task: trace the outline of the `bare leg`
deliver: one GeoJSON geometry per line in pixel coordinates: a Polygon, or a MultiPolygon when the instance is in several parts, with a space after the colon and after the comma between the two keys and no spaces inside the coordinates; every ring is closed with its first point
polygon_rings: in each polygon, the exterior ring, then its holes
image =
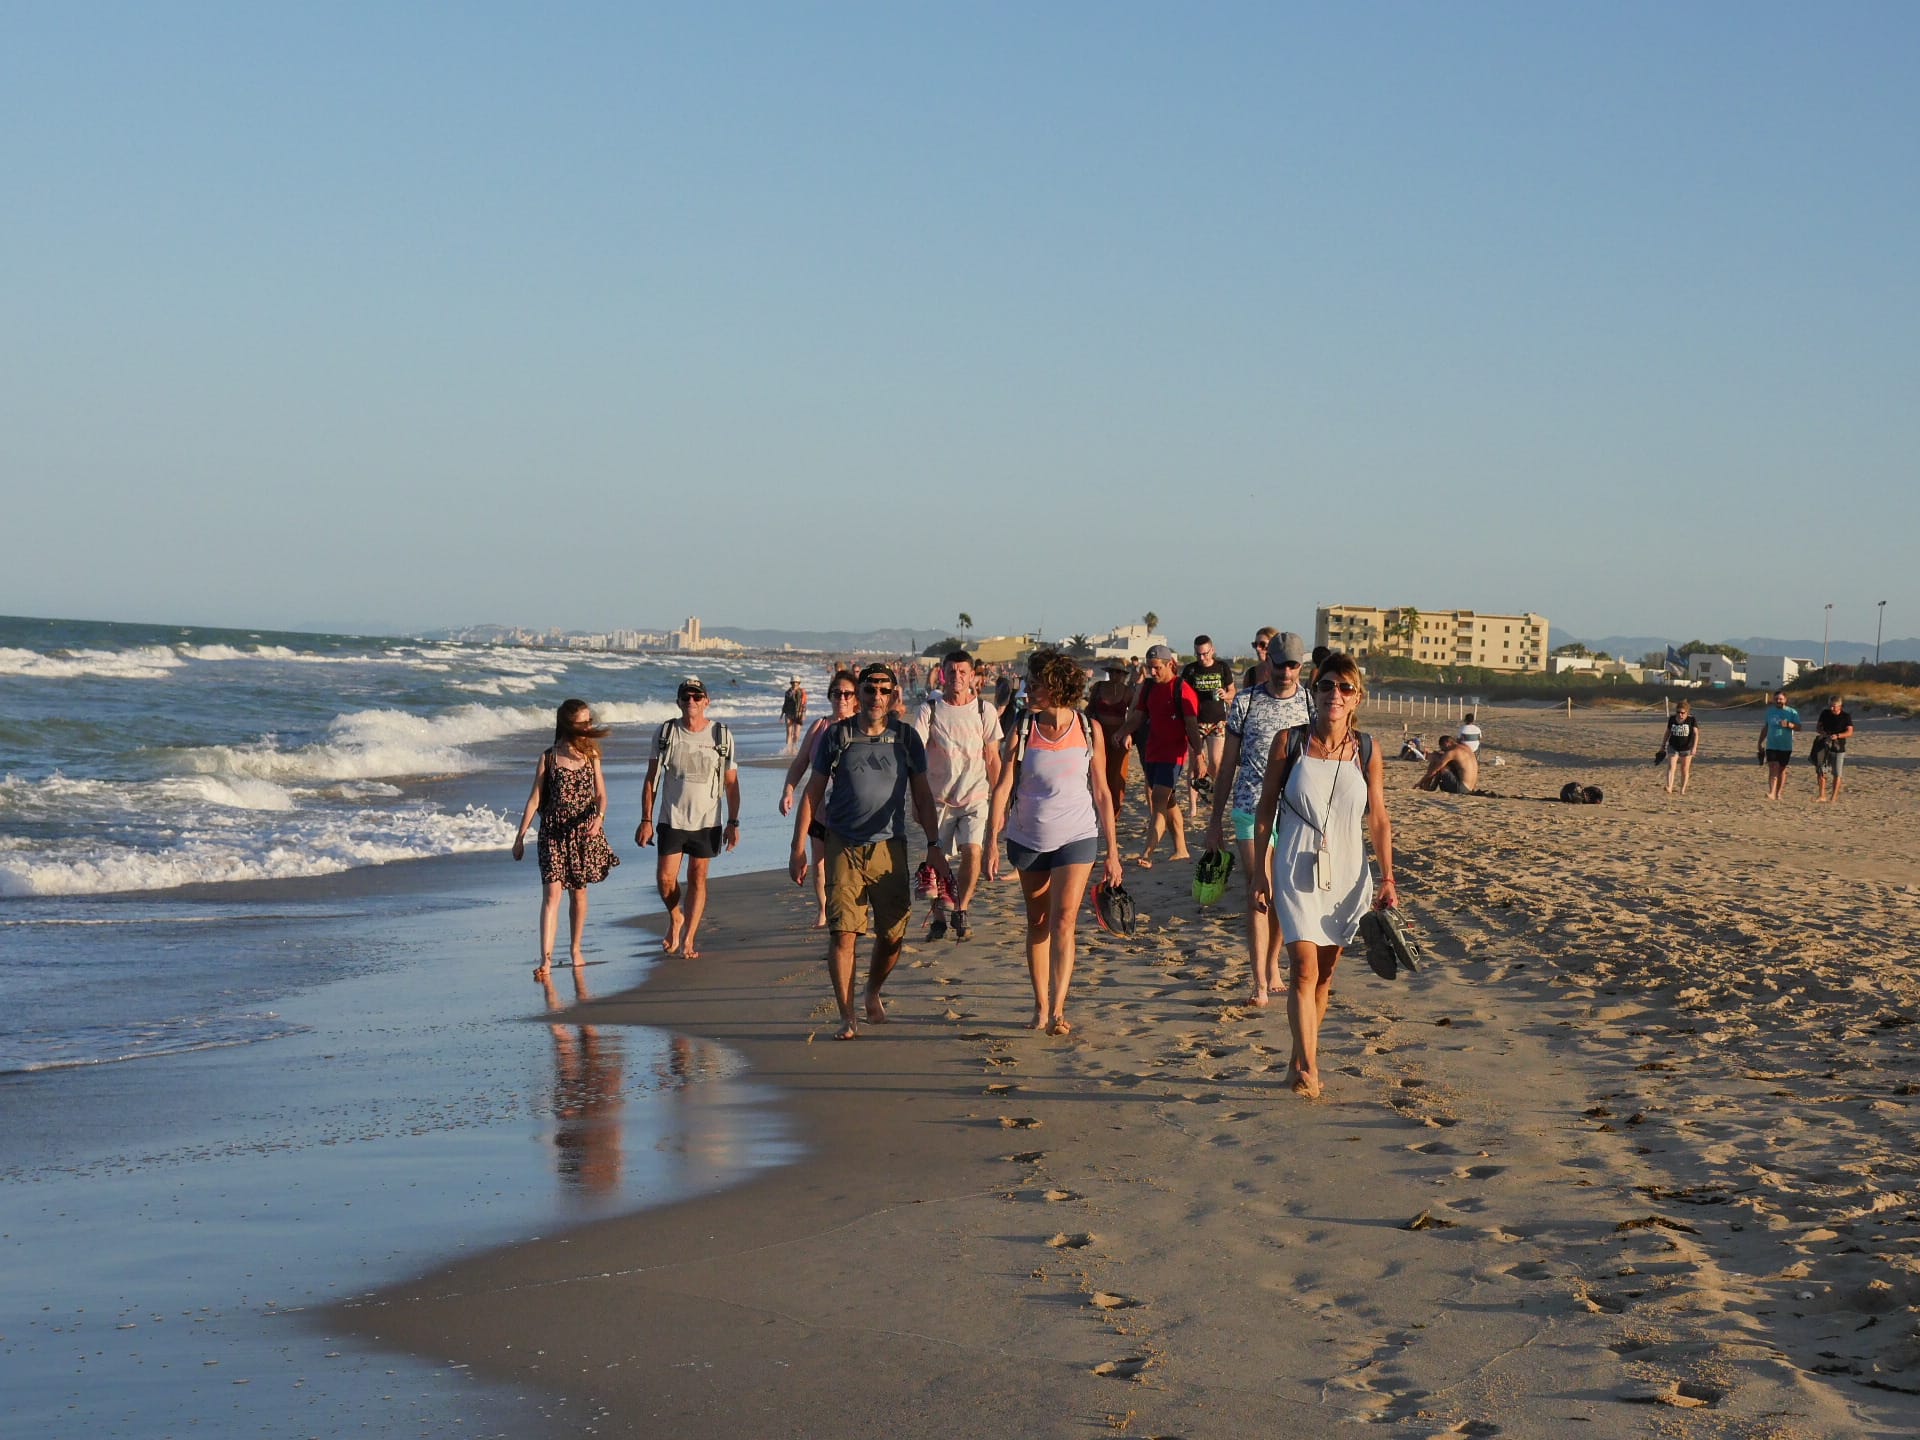
{"type": "Polygon", "coordinates": [[[1689,753],[1680,760],[1680,795],[1685,795],[1690,777],[1693,755],[1689,753]]]}
{"type": "Polygon", "coordinates": [[[1290,963],[1288,982],[1288,1015],[1294,1043],[1293,1088],[1309,1098],[1318,1097],[1322,1089],[1317,1067],[1319,1031],[1330,1000],[1331,980],[1341,949],[1336,946],[1320,946],[1310,942],[1296,942],[1286,945],[1290,963]]]}
{"type": "Polygon", "coordinates": [[[697,958],[696,934],[703,918],[707,895],[707,874],[711,859],[700,857],[688,857],[688,874],[682,904],[685,922],[681,940],[681,955],[685,958],[697,958]]]}
{"type": "Polygon", "coordinates": [[[679,877],[681,852],[670,854],[662,853],[657,857],[656,872],[657,889],[667,914],[668,930],[662,942],[665,954],[676,955],[680,950],[685,919],[680,910],[680,890],[679,877]]]}
{"type": "Polygon", "coordinates": [[[539,921],[540,961],[535,971],[536,977],[544,975],[550,965],[557,926],[559,899],[563,886],[558,882],[543,885],[539,921]]]}
{"type": "Polygon", "coordinates": [[[958,859],[956,879],[957,883],[957,909],[964,912],[968,909],[975,894],[982,869],[982,847],[978,845],[962,845],[957,847],[958,859]]]}
{"type": "Polygon", "coordinates": [[[588,906],[588,892],[584,886],[569,891],[570,909],[570,956],[573,966],[583,965],[582,941],[588,906]]]}
{"type": "Polygon", "coordinates": [[[1052,902],[1049,907],[1048,940],[1050,951],[1050,1010],[1046,1027],[1049,1033],[1059,1035],[1071,1034],[1071,1027],[1063,1015],[1075,961],[1077,918],[1093,866],[1089,863],[1057,868],[1052,874],[1052,902]]]}
{"type": "Polygon", "coordinates": [[[853,932],[832,932],[827,961],[831,985],[842,1022],[836,1039],[853,1039],[858,1033],[853,998],[853,984],[859,935],[853,932]]]}
{"type": "Polygon", "coordinates": [[[1173,792],[1170,789],[1167,793],[1167,826],[1173,845],[1172,860],[1184,860],[1190,858],[1187,847],[1184,818],[1173,792]]]}
{"type": "Polygon", "coordinates": [[[1106,762],[1107,775],[1116,821],[1121,813],[1126,781],[1129,751],[1109,745],[1106,762]]]}
{"type": "Polygon", "coordinates": [[[825,929],[827,924],[826,905],[826,856],[824,840],[809,838],[814,878],[814,887],[818,909],[814,929],[825,929]]]}
{"type": "Polygon", "coordinates": [[[881,990],[898,961],[902,951],[903,935],[890,938],[876,934],[868,971],[865,993],[866,1017],[871,1024],[886,1023],[886,1012],[881,999],[881,990]]]}
{"type": "Polygon", "coordinates": [[[1177,816],[1177,808],[1172,803],[1173,790],[1156,786],[1149,786],[1148,799],[1150,814],[1148,835],[1146,845],[1138,861],[1145,868],[1151,868],[1153,856],[1167,827],[1167,810],[1174,809],[1177,816]]]}
{"type": "Polygon", "coordinates": [[[1038,1030],[1045,1027],[1052,1014],[1051,988],[1052,978],[1051,942],[1052,928],[1049,921],[1050,888],[1053,872],[1044,870],[1018,871],[1026,908],[1025,949],[1035,1001],[1034,1015],[1027,1028],[1038,1030]]]}
{"type": "Polygon", "coordinates": [[[1252,1002],[1256,1007],[1266,1007],[1272,993],[1281,987],[1279,956],[1274,940],[1277,932],[1271,912],[1257,909],[1252,902],[1254,842],[1235,841],[1246,891],[1247,949],[1250,963],[1252,1002]]]}
{"type": "Polygon", "coordinates": [[[1680,768],[1683,758],[1676,752],[1670,752],[1668,756],[1667,776],[1665,786],[1666,793],[1670,794],[1674,793],[1676,775],[1680,768]]]}

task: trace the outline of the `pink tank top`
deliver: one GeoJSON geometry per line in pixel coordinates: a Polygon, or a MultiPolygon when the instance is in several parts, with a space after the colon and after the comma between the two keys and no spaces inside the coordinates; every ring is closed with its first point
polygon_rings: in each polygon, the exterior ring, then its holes
{"type": "Polygon", "coordinates": [[[1002,831],[1009,841],[1038,852],[1047,852],[1076,841],[1098,837],[1099,828],[1089,776],[1087,741],[1081,719],[1073,718],[1062,736],[1050,740],[1037,722],[1031,726],[1012,801],[1012,811],[1002,831]]]}

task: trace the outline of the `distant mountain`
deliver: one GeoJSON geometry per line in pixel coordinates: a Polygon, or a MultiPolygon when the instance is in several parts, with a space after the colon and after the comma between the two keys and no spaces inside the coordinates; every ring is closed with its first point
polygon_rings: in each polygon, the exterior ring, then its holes
{"type": "MultiPolygon", "coordinates": [[[[1647,653],[1664,652],[1669,645],[1676,647],[1695,637],[1608,636],[1593,640],[1556,633],[1553,644],[1584,643],[1592,651],[1600,651],[1634,662],[1647,653]]],[[[1717,639],[1709,643],[1728,645],[1751,654],[1792,656],[1819,660],[1824,646],[1820,640],[1785,640],[1775,637],[1753,637],[1717,639]]],[[[1834,639],[1826,643],[1826,653],[1833,664],[1857,664],[1864,658],[1870,663],[1875,655],[1872,641],[1834,639]]],[[[1882,662],[1920,661],[1920,638],[1885,639],[1879,648],[1882,662]]]]}

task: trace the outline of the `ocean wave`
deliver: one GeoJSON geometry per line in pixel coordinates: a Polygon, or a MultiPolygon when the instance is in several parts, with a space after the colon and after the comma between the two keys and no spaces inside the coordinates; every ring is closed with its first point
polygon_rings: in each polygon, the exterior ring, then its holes
{"type": "Polygon", "coordinates": [[[284,750],[273,735],[249,745],[205,747],[179,752],[179,761],[194,773],[247,777],[275,781],[341,781],[472,772],[483,764],[462,747],[550,727],[552,713],[537,707],[492,707],[472,703],[429,717],[391,709],[350,712],[331,721],[326,741],[284,750]]]}
{"type": "Polygon", "coordinates": [[[41,780],[31,781],[9,774],[0,778],[0,814],[27,819],[148,820],[179,818],[191,821],[202,806],[249,811],[290,811],[299,807],[295,794],[270,781],[247,777],[194,776],[135,781],[70,778],[57,771],[41,780]]]}
{"type": "Polygon", "coordinates": [[[89,677],[136,679],[162,679],[184,663],[171,647],[145,646],[121,651],[85,650],[60,651],[50,654],[18,648],[0,648],[0,675],[55,679],[89,677]]]}
{"type": "Polygon", "coordinates": [[[229,1014],[178,1018],[125,1024],[83,1027],[72,1034],[33,1040],[22,1037],[0,1046],[0,1075],[67,1069],[258,1043],[307,1032],[308,1027],[286,1021],[273,1012],[237,1012],[229,1014]]]}
{"type": "Polygon", "coordinates": [[[185,831],[163,849],[72,840],[29,852],[0,850],[0,896],[82,895],[164,890],[195,884],[297,878],[452,854],[507,849],[515,827],[506,816],[481,806],[450,813],[423,809],[341,813],[299,812],[293,823],[243,831],[229,829],[185,831]]]}

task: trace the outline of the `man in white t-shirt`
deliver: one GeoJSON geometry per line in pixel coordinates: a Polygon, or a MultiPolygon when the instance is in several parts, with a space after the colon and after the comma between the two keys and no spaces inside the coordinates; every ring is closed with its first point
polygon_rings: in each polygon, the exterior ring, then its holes
{"type": "Polygon", "coordinates": [[[1482,731],[1475,721],[1475,712],[1466,712],[1456,738],[1477,756],[1482,743],[1482,731]]]}
{"type": "MultiPolygon", "coordinates": [[[[955,939],[966,940],[970,933],[968,908],[978,885],[992,788],[1000,769],[1001,720],[996,707],[978,694],[978,677],[970,654],[957,650],[945,655],[941,691],[929,696],[913,721],[927,751],[927,777],[938,811],[938,844],[955,869],[956,893],[950,917],[955,939]]],[[[945,937],[950,915],[943,900],[935,898],[926,939],[930,941],[945,937]]]]}
{"type": "Polygon", "coordinates": [[[697,934],[706,906],[708,868],[715,855],[738,846],[741,797],[733,738],[727,726],[707,718],[708,694],[700,679],[688,676],[677,689],[680,718],[666,722],[657,730],[643,789],[643,817],[634,837],[641,848],[658,841],[657,885],[669,922],[663,945],[666,954],[698,958],[697,934]],[[683,856],[688,870],[684,889],[680,879],[683,856]],[[721,824],[723,801],[727,819],[721,824]]]}

